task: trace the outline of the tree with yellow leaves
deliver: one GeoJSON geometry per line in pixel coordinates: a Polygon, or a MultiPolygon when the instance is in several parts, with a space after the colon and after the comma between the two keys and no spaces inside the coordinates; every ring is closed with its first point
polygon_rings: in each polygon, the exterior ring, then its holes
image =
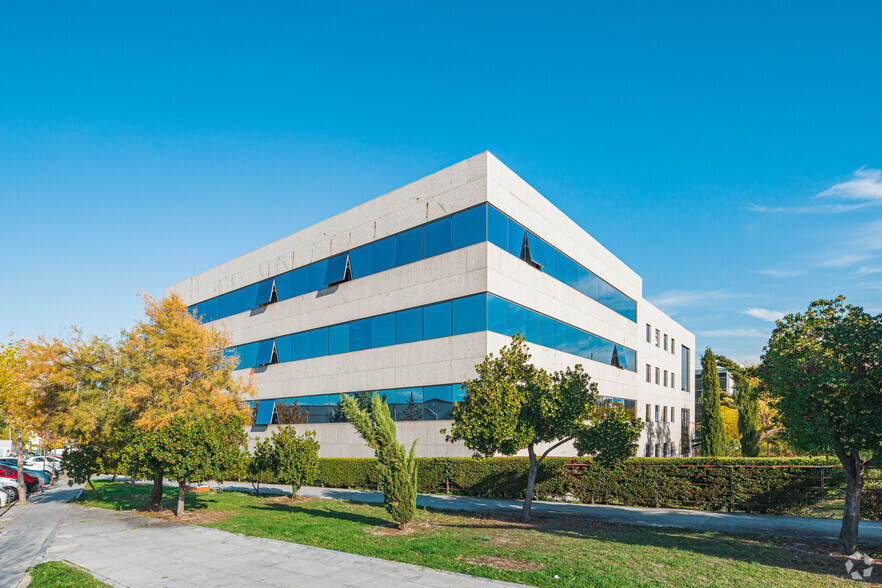
{"type": "MultiPolygon", "coordinates": [[[[146,448],[163,446],[162,438],[180,429],[182,421],[205,421],[229,417],[246,417],[248,413],[241,399],[255,394],[251,381],[240,381],[233,373],[236,361],[224,353],[230,342],[226,334],[204,325],[191,315],[178,295],[173,293],[159,301],[144,294],[146,320],[138,322],[131,331],[125,334],[121,349],[124,376],[122,385],[125,408],[131,415],[135,438],[149,432],[151,437],[159,436],[156,444],[134,443],[141,452],[146,448]]],[[[164,451],[162,456],[138,455],[139,472],[149,472],[155,482],[147,507],[155,510],[161,506],[163,476],[177,470],[169,461],[169,453],[164,451]]],[[[186,459],[185,450],[177,448],[180,460],[186,459]]]]}
{"type": "Polygon", "coordinates": [[[10,341],[6,344],[0,344],[0,414],[8,427],[14,432],[17,461],[18,501],[23,504],[27,502],[27,490],[24,477],[23,460],[23,437],[33,430],[39,421],[32,391],[24,375],[26,370],[26,359],[23,350],[24,344],[20,341],[10,341]]]}

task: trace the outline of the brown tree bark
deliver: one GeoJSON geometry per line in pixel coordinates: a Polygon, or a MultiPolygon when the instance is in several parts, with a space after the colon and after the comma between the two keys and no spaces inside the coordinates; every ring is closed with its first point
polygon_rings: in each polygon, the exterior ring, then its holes
{"type": "Polygon", "coordinates": [[[857,453],[853,451],[849,454],[839,451],[835,451],[843,466],[843,470],[846,480],[845,502],[842,525],[837,544],[837,549],[843,553],[850,554],[857,550],[859,517],[863,485],[865,464],[857,453]]]}
{"type": "Polygon", "coordinates": [[[187,483],[184,481],[179,483],[179,495],[175,512],[175,517],[180,517],[184,514],[185,506],[185,501],[186,487],[187,483]]]}
{"type": "Polygon", "coordinates": [[[23,505],[27,503],[27,488],[24,476],[24,463],[22,435],[20,430],[16,430],[17,472],[18,491],[19,495],[18,502],[23,505]]]}
{"type": "Polygon", "coordinates": [[[538,463],[535,451],[534,446],[531,442],[528,446],[528,451],[530,462],[528,475],[527,486],[522,515],[522,523],[528,523],[530,519],[535,482],[538,469],[538,463]]]}
{"type": "Polygon", "coordinates": [[[163,487],[162,483],[163,479],[161,472],[154,480],[154,484],[149,498],[145,506],[145,510],[157,510],[161,509],[163,487]]]}

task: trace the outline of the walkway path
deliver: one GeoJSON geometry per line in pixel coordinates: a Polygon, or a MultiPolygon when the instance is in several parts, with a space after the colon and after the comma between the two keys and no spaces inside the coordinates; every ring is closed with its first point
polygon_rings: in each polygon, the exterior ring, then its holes
{"type": "MultiPolygon", "coordinates": [[[[731,513],[681,509],[665,509],[562,503],[561,502],[533,502],[532,511],[535,516],[560,517],[578,517],[607,522],[646,526],[684,528],[706,531],[715,531],[735,533],[759,533],[836,543],[841,526],[841,520],[805,517],[731,513]]],[[[514,500],[419,494],[417,500],[417,506],[443,510],[510,513],[520,513],[524,501],[514,500]]],[[[377,503],[382,503],[382,493],[374,491],[303,487],[298,495],[377,503]]],[[[862,521],[859,526],[860,544],[865,545],[882,545],[882,522],[862,521]]],[[[224,482],[223,488],[229,490],[254,491],[249,483],[224,482]]],[[[290,492],[290,486],[278,485],[261,485],[261,493],[265,490],[276,493],[290,492]]]]}
{"type": "Polygon", "coordinates": [[[0,517],[0,588],[18,587],[29,567],[42,561],[63,560],[81,567],[112,586],[132,587],[211,586],[283,586],[336,588],[350,586],[389,588],[400,586],[483,588],[522,586],[411,565],[268,539],[248,537],[223,531],[136,514],[67,504],[80,489],[61,486],[49,490],[24,507],[14,507],[0,517]]]}
{"type": "Polygon", "coordinates": [[[28,504],[24,506],[15,506],[2,510],[3,514],[0,518],[0,587],[14,587],[19,583],[33,563],[37,561],[47,547],[60,523],[71,507],[67,501],[75,497],[80,489],[57,485],[42,493],[31,496],[28,504]]]}

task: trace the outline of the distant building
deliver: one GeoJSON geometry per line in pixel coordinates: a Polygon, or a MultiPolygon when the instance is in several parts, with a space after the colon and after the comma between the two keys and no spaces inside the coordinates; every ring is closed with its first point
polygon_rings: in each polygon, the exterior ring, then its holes
{"type": "MultiPolygon", "coordinates": [[[[731,373],[726,368],[718,368],[718,375],[721,393],[731,396],[735,394],[736,389],[735,384],[735,380],[731,373]]],[[[695,370],[695,416],[696,422],[700,422],[702,411],[702,403],[701,399],[703,390],[702,385],[702,370],[695,370]]]]}

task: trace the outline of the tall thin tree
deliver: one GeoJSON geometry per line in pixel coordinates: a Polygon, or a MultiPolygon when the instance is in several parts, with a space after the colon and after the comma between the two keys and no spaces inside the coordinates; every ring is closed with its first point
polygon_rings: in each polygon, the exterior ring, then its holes
{"type": "Polygon", "coordinates": [[[709,346],[701,360],[702,366],[702,412],[700,438],[701,442],[701,452],[703,456],[721,456],[725,454],[726,448],[725,430],[721,412],[720,395],[720,389],[717,364],[715,356],[709,346]]]}

